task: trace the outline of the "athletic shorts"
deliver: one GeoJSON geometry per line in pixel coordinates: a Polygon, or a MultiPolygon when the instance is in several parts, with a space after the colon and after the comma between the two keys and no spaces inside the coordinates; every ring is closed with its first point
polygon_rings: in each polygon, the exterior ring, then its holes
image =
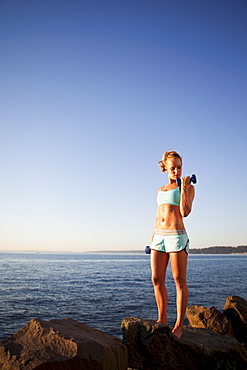
{"type": "Polygon", "coordinates": [[[185,229],[179,230],[166,230],[160,229],[162,230],[155,229],[153,240],[151,243],[150,248],[151,249],[167,253],[176,252],[177,252],[184,250],[188,255],[189,251],[189,239],[185,229]]]}

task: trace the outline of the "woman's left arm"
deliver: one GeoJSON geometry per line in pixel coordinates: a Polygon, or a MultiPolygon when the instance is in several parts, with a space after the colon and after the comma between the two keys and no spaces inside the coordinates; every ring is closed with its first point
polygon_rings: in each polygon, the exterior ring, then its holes
{"type": "Polygon", "coordinates": [[[193,185],[190,185],[190,178],[189,176],[181,179],[181,192],[180,211],[182,217],[186,217],[191,213],[193,200],[195,195],[195,189],[193,185]]]}

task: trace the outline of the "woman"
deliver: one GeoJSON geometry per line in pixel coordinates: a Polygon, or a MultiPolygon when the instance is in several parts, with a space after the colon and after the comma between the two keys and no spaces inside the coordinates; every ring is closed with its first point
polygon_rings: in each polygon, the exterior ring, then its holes
{"type": "Polygon", "coordinates": [[[182,336],[183,324],[186,309],[188,300],[188,289],[186,281],[187,260],[189,248],[189,240],[183,222],[183,217],[187,217],[190,214],[195,193],[194,186],[190,185],[190,176],[181,178],[181,185],[178,187],[176,179],[181,177],[182,171],[182,159],[177,152],[171,150],[164,153],[163,158],[159,163],[162,172],[167,172],[168,176],[168,183],[164,186],[158,189],[157,201],[158,206],[154,232],[151,245],[151,259],[152,279],[158,311],[158,318],[157,322],[161,322],[167,324],[167,307],[168,299],[165,284],[166,271],[169,259],[171,264],[172,273],[176,286],[177,319],[174,327],[172,333],[179,338],[182,336]]]}

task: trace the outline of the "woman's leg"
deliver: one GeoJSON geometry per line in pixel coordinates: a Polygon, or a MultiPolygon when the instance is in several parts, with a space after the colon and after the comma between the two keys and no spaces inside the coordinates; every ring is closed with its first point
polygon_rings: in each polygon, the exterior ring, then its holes
{"type": "Polygon", "coordinates": [[[170,253],[170,258],[172,273],[176,286],[176,291],[177,313],[177,319],[174,327],[172,332],[179,338],[182,336],[183,325],[186,309],[188,302],[188,289],[186,280],[187,264],[187,260],[188,256],[185,251],[170,253]]]}
{"type": "Polygon", "coordinates": [[[162,322],[167,324],[167,308],[168,298],[166,289],[165,285],[165,281],[166,271],[169,259],[169,255],[167,253],[161,252],[155,250],[151,250],[151,263],[152,277],[152,281],[154,286],[154,290],[158,311],[158,318],[157,322],[162,322]]]}

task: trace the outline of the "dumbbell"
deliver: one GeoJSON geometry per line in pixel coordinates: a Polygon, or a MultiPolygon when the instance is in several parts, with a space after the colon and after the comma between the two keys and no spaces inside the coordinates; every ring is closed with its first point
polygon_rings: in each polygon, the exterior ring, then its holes
{"type": "Polygon", "coordinates": [[[151,254],[151,250],[149,246],[146,246],[145,249],[145,253],[147,254],[151,254]]]}
{"type": "MultiPolygon", "coordinates": [[[[194,183],[195,185],[197,183],[197,179],[195,174],[192,174],[190,178],[190,182],[194,183]]],[[[177,185],[180,186],[181,184],[181,180],[182,179],[178,178],[177,178],[176,182],[177,180],[177,185]]]]}

